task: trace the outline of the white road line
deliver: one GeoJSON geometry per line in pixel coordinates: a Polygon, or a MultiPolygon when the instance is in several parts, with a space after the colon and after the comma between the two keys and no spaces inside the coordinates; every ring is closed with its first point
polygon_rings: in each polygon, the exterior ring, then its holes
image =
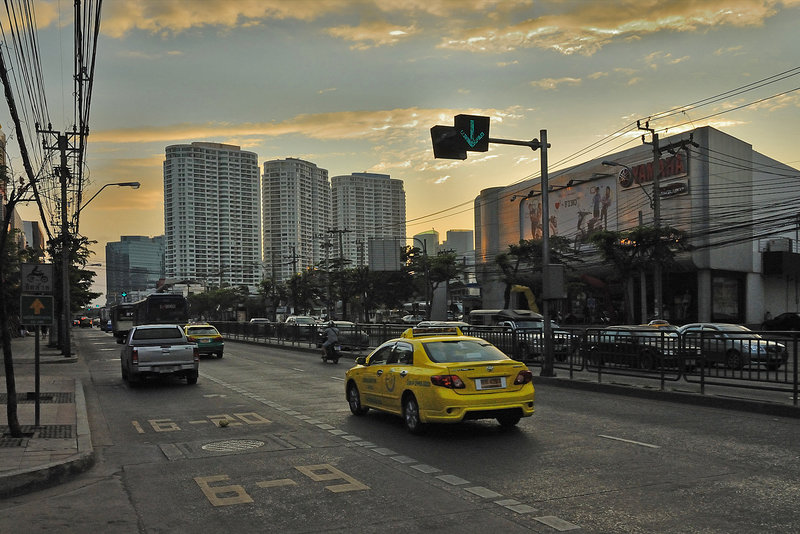
{"type": "Polygon", "coordinates": [[[296,368],[291,368],[294,370],[300,372],[305,372],[304,369],[296,368]]]}
{"type": "Polygon", "coordinates": [[[661,446],[641,442],[630,440],[612,436],[604,435],[598,435],[599,437],[614,440],[623,442],[637,445],[650,448],[654,448],[658,449],[661,446]]]}
{"type": "Polygon", "coordinates": [[[344,379],[340,377],[338,377],[332,376],[331,379],[339,381],[344,381],[344,379]]]}

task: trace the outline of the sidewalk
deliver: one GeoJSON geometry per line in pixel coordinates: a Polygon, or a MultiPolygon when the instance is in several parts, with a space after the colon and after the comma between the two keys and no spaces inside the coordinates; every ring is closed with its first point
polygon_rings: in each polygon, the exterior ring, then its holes
{"type": "Polygon", "coordinates": [[[0,366],[0,498],[17,495],[62,482],[71,476],[86,470],[94,463],[94,455],[88,421],[83,385],[79,379],[63,376],[63,366],[75,365],[78,356],[66,358],[57,349],[47,348],[46,340],[40,340],[40,425],[35,427],[35,338],[12,338],[12,348],[17,399],[17,417],[24,434],[23,438],[12,438],[8,432],[7,417],[7,391],[4,367],[0,366]]]}

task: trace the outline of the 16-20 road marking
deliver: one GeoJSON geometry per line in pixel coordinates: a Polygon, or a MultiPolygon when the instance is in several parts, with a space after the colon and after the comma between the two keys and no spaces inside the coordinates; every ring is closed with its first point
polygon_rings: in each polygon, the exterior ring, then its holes
{"type": "MultiPolygon", "coordinates": [[[[216,426],[240,426],[244,424],[253,425],[270,424],[270,420],[255,412],[243,413],[208,415],[206,420],[194,420],[187,422],[191,425],[212,423],[216,426]]],[[[168,418],[166,419],[151,419],[146,421],[155,432],[168,432],[179,431],[183,429],[173,420],[168,418]]],[[[132,424],[137,433],[142,434],[146,433],[146,429],[137,421],[133,419],[132,424]]]]}

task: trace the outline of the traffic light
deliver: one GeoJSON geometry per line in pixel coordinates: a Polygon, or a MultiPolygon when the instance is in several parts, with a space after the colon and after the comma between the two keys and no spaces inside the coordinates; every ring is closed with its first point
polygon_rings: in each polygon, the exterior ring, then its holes
{"type": "Polygon", "coordinates": [[[489,142],[489,117],[460,114],[454,117],[454,126],[437,125],[431,128],[431,136],[435,158],[456,159],[466,159],[468,151],[487,151],[489,142]]]}
{"type": "Polygon", "coordinates": [[[458,159],[463,160],[467,158],[466,150],[463,147],[463,143],[455,127],[436,125],[431,128],[431,135],[434,154],[435,158],[454,159],[458,159]]]}

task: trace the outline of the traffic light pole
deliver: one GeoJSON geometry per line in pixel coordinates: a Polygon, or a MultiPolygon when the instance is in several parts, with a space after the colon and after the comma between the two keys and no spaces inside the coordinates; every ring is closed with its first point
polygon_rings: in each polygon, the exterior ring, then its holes
{"type": "Polygon", "coordinates": [[[540,376],[551,377],[556,376],[553,363],[553,353],[552,326],[550,318],[550,307],[548,291],[551,282],[550,277],[549,212],[549,185],[547,149],[550,145],[547,141],[547,130],[542,129],[540,133],[540,140],[534,139],[530,141],[525,141],[489,138],[489,143],[523,146],[527,146],[533,150],[541,149],[541,182],[542,214],[542,278],[543,290],[542,294],[543,304],[542,308],[543,328],[542,334],[543,338],[543,363],[540,376]]]}
{"type": "Polygon", "coordinates": [[[540,376],[556,376],[553,369],[552,328],[550,320],[549,305],[553,293],[550,289],[549,216],[547,154],[547,130],[540,130],[540,140],[525,141],[493,138],[489,138],[490,117],[460,114],[454,116],[454,126],[436,125],[431,128],[432,145],[435,158],[456,159],[462,160],[467,158],[467,152],[486,152],[490,143],[530,147],[533,151],[541,149],[541,158],[542,218],[542,256],[543,260],[542,271],[543,290],[542,297],[544,304],[542,308],[543,324],[543,352],[544,360],[540,376]]]}

